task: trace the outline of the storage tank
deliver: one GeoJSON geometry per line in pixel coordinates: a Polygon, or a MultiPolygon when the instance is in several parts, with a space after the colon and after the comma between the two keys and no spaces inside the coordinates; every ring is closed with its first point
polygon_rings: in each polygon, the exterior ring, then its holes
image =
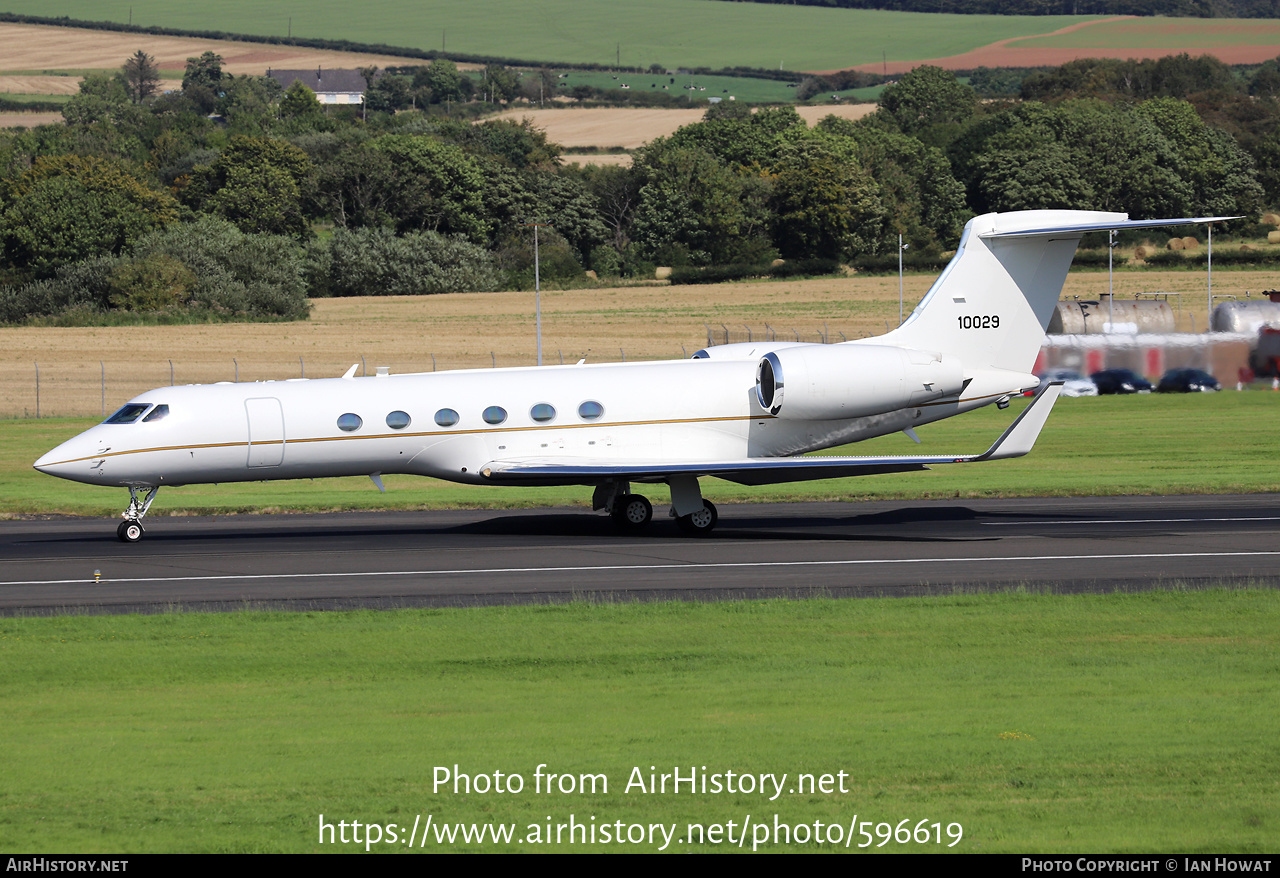
{"type": "Polygon", "coordinates": [[[1117,300],[1110,305],[1105,297],[1098,301],[1059,302],[1048,324],[1047,335],[1070,335],[1104,333],[1108,331],[1108,324],[1113,324],[1110,332],[1133,333],[1171,333],[1176,331],[1176,313],[1168,302],[1163,300],[1117,300]]]}
{"type": "Polygon", "coordinates": [[[1280,328],[1280,302],[1266,301],[1237,301],[1220,303],[1212,312],[1211,330],[1217,332],[1230,332],[1256,334],[1264,326],[1280,328]]]}

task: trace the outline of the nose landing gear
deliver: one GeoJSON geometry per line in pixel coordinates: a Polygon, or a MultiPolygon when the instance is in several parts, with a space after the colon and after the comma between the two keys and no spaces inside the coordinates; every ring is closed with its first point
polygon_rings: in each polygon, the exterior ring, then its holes
{"type": "Polygon", "coordinates": [[[133,543],[140,541],[144,533],[141,521],[158,493],[158,486],[151,486],[143,499],[139,499],[139,487],[130,487],[130,504],[121,515],[125,520],[117,527],[117,536],[122,542],[133,543]]]}

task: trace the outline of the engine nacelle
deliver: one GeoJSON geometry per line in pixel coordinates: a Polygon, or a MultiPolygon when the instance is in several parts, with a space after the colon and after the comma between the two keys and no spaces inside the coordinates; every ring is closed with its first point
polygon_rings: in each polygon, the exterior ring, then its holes
{"type": "Polygon", "coordinates": [[[896,347],[848,343],[831,345],[805,345],[767,353],[757,362],[756,393],[760,406],[777,417],[804,420],[836,420],[875,415],[958,395],[964,385],[963,367],[955,356],[896,347]]]}

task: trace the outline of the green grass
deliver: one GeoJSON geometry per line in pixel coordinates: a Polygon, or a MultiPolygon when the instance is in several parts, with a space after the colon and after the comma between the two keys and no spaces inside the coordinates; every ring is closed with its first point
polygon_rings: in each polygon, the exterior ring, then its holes
{"type": "MultiPolygon", "coordinates": [[[[1032,454],[1022,458],[974,465],[940,466],[929,472],[819,481],[753,489],[713,479],[703,480],[705,495],[717,502],[830,499],[839,500],[982,497],[1262,492],[1280,491],[1280,473],[1275,464],[1275,430],[1280,394],[1257,389],[1242,393],[1080,398],[1060,399],[1032,454]]],[[[590,503],[589,488],[509,488],[457,485],[413,476],[385,476],[386,494],[379,494],[366,477],[193,486],[161,490],[150,515],[298,510],[307,511],[568,505],[590,503]]],[[[126,504],[125,492],[63,481],[33,471],[30,464],[47,450],[95,423],[97,419],[0,420],[0,493],[4,512],[22,514],[59,513],[115,516],[126,504]]],[[[992,407],[917,429],[924,444],[917,446],[900,433],[831,451],[844,454],[977,453],[989,446],[1026,403],[1019,399],[1004,413],[992,407]]],[[[645,486],[645,493],[657,503],[667,502],[666,486],[645,486]]]]}
{"type": "Polygon", "coordinates": [[[10,0],[5,7],[9,12],[99,21],[132,22],[137,25],[283,36],[291,29],[293,36],[349,40],[431,50],[444,47],[451,52],[551,62],[614,64],[617,57],[627,67],[749,67],[800,70],[828,70],[887,60],[918,60],[958,54],[1001,39],[1046,33],[1093,17],[922,14],[696,0],[652,0],[630,4],[607,0],[494,0],[481,4],[459,0],[382,0],[352,15],[349,5],[288,0],[266,4],[250,0],[230,0],[217,6],[156,0],[58,0],[10,0]]]}
{"type": "Polygon", "coordinates": [[[0,93],[0,100],[15,103],[49,103],[64,104],[68,102],[72,96],[68,95],[41,94],[35,93],[0,93]]]}
{"type": "Polygon", "coordinates": [[[614,74],[602,71],[563,70],[552,68],[553,72],[569,74],[558,82],[557,94],[566,95],[574,86],[585,85],[601,89],[621,90],[623,83],[630,86],[630,92],[644,94],[659,92],[695,102],[717,97],[728,100],[731,95],[737,100],[752,103],[792,103],[795,99],[796,84],[777,80],[752,77],[745,77],[636,73],[614,74]],[[688,91],[687,86],[705,87],[705,91],[688,91]]]}
{"type": "MultiPolygon", "coordinates": [[[[1280,766],[1274,735],[1279,700],[1280,594],[1273,590],[1172,591],[1131,595],[964,595],[934,598],[544,606],[384,612],[67,617],[0,620],[4,757],[0,765],[0,848],[35,853],[198,851],[311,852],[339,848],[318,845],[319,821],[396,822],[407,832],[412,820],[510,822],[522,836],[528,825],[562,822],[686,823],[766,822],[933,821],[964,826],[957,852],[1267,852],[1275,847],[1280,766]],[[787,773],[783,795],[623,792],[634,767],[649,771],[787,773]],[[457,794],[433,787],[436,768],[456,766],[465,774],[519,773],[527,785],[519,794],[457,794]],[[609,792],[536,794],[532,775],[543,762],[552,773],[604,773],[609,792]],[[793,794],[795,774],[844,771],[847,792],[793,794]]],[[[548,849],[458,843],[453,850],[548,849]]],[[[654,850],[650,846],[612,845],[594,850],[654,850]]],[[[667,851],[716,849],[675,843],[667,851]]],[[[821,850],[813,843],[772,850],[821,850]]]]}

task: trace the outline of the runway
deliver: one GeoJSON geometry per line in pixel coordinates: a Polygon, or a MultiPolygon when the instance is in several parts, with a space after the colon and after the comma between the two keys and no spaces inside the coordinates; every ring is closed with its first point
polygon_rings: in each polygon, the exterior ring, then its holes
{"type": "Polygon", "coordinates": [[[603,515],[571,509],[148,518],[145,540],[130,546],[117,541],[112,519],[70,519],[0,522],[0,615],[73,612],[154,612],[177,607],[196,610],[449,606],[591,599],[707,599],[825,594],[843,597],[920,594],[1024,587],[1062,591],[1099,591],[1219,583],[1280,584],[1280,499],[1272,495],[919,501],[723,505],[713,538],[685,537],[660,507],[643,535],[620,535],[603,515]]]}

